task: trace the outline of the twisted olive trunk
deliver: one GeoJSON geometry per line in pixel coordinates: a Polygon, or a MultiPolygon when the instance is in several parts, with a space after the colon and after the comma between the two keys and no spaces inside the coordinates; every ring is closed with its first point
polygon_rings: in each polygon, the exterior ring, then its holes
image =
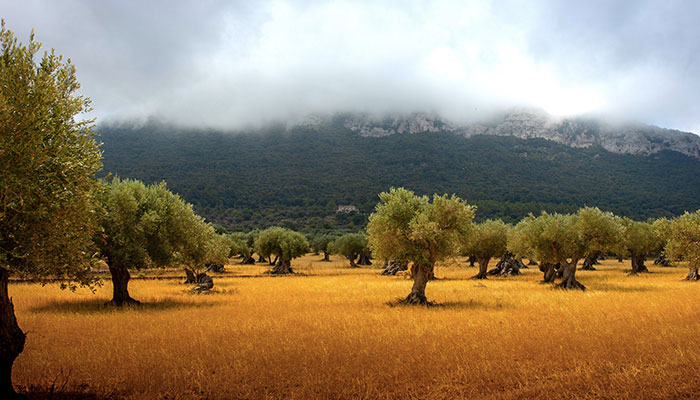
{"type": "Polygon", "coordinates": [[[125,304],[140,304],[140,302],[134,299],[129,295],[128,288],[128,283],[130,279],[130,274],[127,268],[118,266],[109,265],[113,287],[113,297],[111,301],[106,304],[109,305],[121,306],[125,304]]]}
{"type": "Polygon", "coordinates": [[[24,350],[25,335],[18,325],[15,316],[13,303],[8,294],[9,271],[0,265],[0,398],[7,399],[23,398],[23,396],[17,395],[12,385],[11,377],[13,364],[16,357],[24,350]]]}
{"type": "Polygon", "coordinates": [[[696,281],[700,280],[700,277],[698,273],[698,267],[696,266],[694,267],[690,267],[689,273],[688,274],[685,279],[685,280],[690,281],[696,281]]]}
{"type": "Polygon", "coordinates": [[[411,292],[401,303],[412,305],[430,305],[431,303],[427,301],[425,294],[425,290],[427,283],[433,275],[434,266],[414,263],[411,267],[411,271],[414,281],[411,292]]]}
{"type": "Polygon", "coordinates": [[[350,267],[353,268],[359,268],[355,261],[356,260],[356,256],[354,255],[350,256],[345,257],[349,260],[350,263],[350,267]]]}
{"type": "Polygon", "coordinates": [[[275,266],[268,272],[271,274],[292,274],[293,272],[291,265],[291,260],[287,260],[279,256],[275,259],[277,260],[275,266]]]}
{"type": "Polygon", "coordinates": [[[539,267],[540,271],[544,273],[543,283],[554,283],[556,276],[557,265],[552,263],[546,262],[542,262],[539,267]]]}
{"type": "Polygon", "coordinates": [[[586,290],[585,286],[576,280],[575,276],[577,263],[578,259],[574,259],[571,263],[564,260],[560,261],[562,272],[562,280],[558,287],[564,289],[573,289],[586,290]]]}
{"type": "Polygon", "coordinates": [[[327,251],[322,252],[324,253],[324,257],[322,261],[326,261],[326,262],[330,261],[329,254],[327,251]]]}
{"type": "Polygon", "coordinates": [[[477,262],[479,266],[479,273],[476,275],[471,278],[473,279],[487,279],[487,272],[488,264],[490,259],[488,258],[477,258],[477,262]]]}
{"type": "Polygon", "coordinates": [[[630,274],[635,275],[639,273],[648,272],[649,272],[648,268],[644,265],[645,258],[647,258],[645,256],[641,255],[632,254],[631,259],[631,265],[632,269],[630,273],[630,274]]]}

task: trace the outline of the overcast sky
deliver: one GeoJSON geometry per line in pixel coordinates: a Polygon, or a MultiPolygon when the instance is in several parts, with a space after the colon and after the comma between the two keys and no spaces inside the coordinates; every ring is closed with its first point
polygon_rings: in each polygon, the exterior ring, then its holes
{"type": "Polygon", "coordinates": [[[0,0],[0,15],[23,42],[33,27],[43,45],[74,59],[83,93],[91,97],[98,120],[156,117],[183,124],[231,127],[309,114],[342,111],[395,112],[434,111],[457,120],[480,118],[489,112],[508,107],[538,107],[556,115],[599,114],[700,133],[700,1],[531,1],[328,1],[196,1],[0,0]]]}

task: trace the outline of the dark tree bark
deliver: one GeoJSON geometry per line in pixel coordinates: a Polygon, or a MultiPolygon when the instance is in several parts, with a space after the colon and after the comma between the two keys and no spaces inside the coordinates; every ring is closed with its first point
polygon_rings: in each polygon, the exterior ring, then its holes
{"type": "Polygon", "coordinates": [[[471,278],[472,279],[487,279],[487,271],[489,259],[487,258],[477,258],[477,262],[479,265],[479,273],[471,278]]]}
{"type": "Polygon", "coordinates": [[[387,275],[394,276],[396,275],[398,271],[405,271],[409,268],[407,263],[403,263],[392,260],[387,263],[387,264],[383,270],[382,269],[381,275],[387,275]]]}
{"type": "Polygon", "coordinates": [[[648,268],[644,265],[645,259],[646,257],[642,255],[637,255],[633,254],[631,257],[631,265],[632,269],[630,273],[630,274],[635,275],[640,273],[649,272],[648,268]]]}
{"type": "Polygon", "coordinates": [[[205,264],[206,268],[206,271],[210,271],[216,273],[223,273],[225,272],[225,268],[223,264],[205,264]]]}
{"type": "Polygon", "coordinates": [[[5,399],[16,399],[25,397],[16,393],[12,385],[11,376],[13,363],[17,356],[23,351],[25,340],[25,335],[18,325],[15,316],[13,303],[8,294],[9,271],[0,266],[0,398],[5,399]]]}
{"type": "Polygon", "coordinates": [[[623,260],[622,256],[618,255],[617,260],[618,258],[618,262],[622,263],[623,261],[623,260]]]}
{"type": "Polygon", "coordinates": [[[700,280],[700,277],[698,273],[698,268],[697,266],[695,267],[690,267],[689,273],[688,274],[685,279],[685,280],[690,281],[696,281],[700,280]]]}
{"type": "Polygon", "coordinates": [[[206,293],[210,291],[214,286],[212,278],[203,272],[196,275],[196,279],[197,287],[193,288],[193,292],[198,293],[206,293]]]}
{"type": "Polygon", "coordinates": [[[111,275],[113,287],[113,297],[111,301],[106,304],[109,305],[122,306],[125,304],[140,304],[140,302],[130,297],[128,290],[128,283],[130,279],[130,274],[127,268],[123,267],[109,265],[109,268],[111,275]]]}
{"type": "Polygon", "coordinates": [[[586,290],[585,286],[576,280],[575,275],[577,262],[578,260],[574,259],[571,263],[564,261],[560,261],[562,273],[562,282],[558,286],[559,288],[564,289],[570,290],[571,289],[586,290]]]}
{"type": "Polygon", "coordinates": [[[415,305],[431,305],[431,303],[427,301],[425,294],[425,290],[427,283],[432,275],[434,267],[431,265],[419,265],[414,263],[411,267],[411,272],[413,276],[414,282],[411,292],[404,300],[400,301],[404,304],[415,305]]]}
{"type": "Polygon", "coordinates": [[[513,254],[507,251],[502,257],[500,261],[496,265],[496,267],[492,269],[487,272],[488,275],[499,275],[505,277],[511,275],[521,275],[520,269],[525,267],[521,260],[515,258],[513,254]]]}
{"type": "Polygon", "coordinates": [[[324,259],[323,257],[322,261],[326,261],[327,262],[331,261],[329,257],[329,253],[326,251],[322,252],[324,253],[324,259]]]}
{"type": "Polygon", "coordinates": [[[534,266],[538,265],[538,263],[532,259],[529,259],[528,264],[529,265],[536,265],[534,266]]]}
{"type": "Polygon", "coordinates": [[[588,256],[584,259],[583,265],[581,269],[584,270],[591,271],[595,271],[596,269],[593,265],[596,263],[597,259],[597,254],[593,254],[588,256]]]}
{"type": "Polygon", "coordinates": [[[277,257],[277,262],[274,267],[268,272],[271,274],[292,274],[293,272],[292,268],[291,267],[291,260],[285,260],[281,257],[277,257]]]}
{"type": "Polygon", "coordinates": [[[370,262],[370,257],[366,255],[362,255],[361,253],[357,262],[358,265],[372,265],[371,260],[370,262]]]}
{"type": "Polygon", "coordinates": [[[475,265],[476,259],[475,257],[470,255],[467,260],[469,264],[468,266],[470,267],[474,267],[475,265]]]}
{"type": "Polygon", "coordinates": [[[659,265],[664,267],[668,267],[671,266],[670,262],[667,260],[663,254],[659,254],[653,261],[654,265],[659,265]]]}
{"type": "Polygon", "coordinates": [[[253,264],[255,263],[255,259],[251,256],[247,257],[244,256],[241,262],[241,264],[253,264]]]}
{"type": "Polygon", "coordinates": [[[555,264],[546,262],[542,262],[539,267],[540,271],[544,273],[543,283],[554,283],[557,273],[558,268],[559,270],[559,264],[555,264]]]}
{"type": "Polygon", "coordinates": [[[345,257],[349,260],[350,264],[350,267],[353,268],[359,268],[355,261],[356,257],[357,256],[347,256],[349,257],[345,257]]]}
{"type": "Polygon", "coordinates": [[[277,254],[273,262],[271,256],[269,257],[271,261],[270,260],[270,265],[277,265],[280,258],[277,254]]]}
{"type": "Polygon", "coordinates": [[[258,262],[259,263],[267,262],[268,261],[264,258],[266,257],[260,256],[259,255],[258,262]]]}
{"type": "Polygon", "coordinates": [[[186,279],[184,283],[187,284],[192,284],[197,282],[197,279],[195,274],[194,271],[188,268],[185,268],[186,279]]]}

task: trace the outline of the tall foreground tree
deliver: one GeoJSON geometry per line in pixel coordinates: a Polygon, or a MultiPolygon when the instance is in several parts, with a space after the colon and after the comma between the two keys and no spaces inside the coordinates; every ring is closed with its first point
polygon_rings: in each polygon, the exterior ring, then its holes
{"type": "Polygon", "coordinates": [[[0,31],[1,52],[0,59],[0,398],[8,399],[16,397],[11,381],[12,363],[24,348],[25,336],[16,321],[12,302],[8,295],[8,279],[11,274],[56,278],[63,282],[63,287],[75,288],[76,284],[93,284],[89,269],[92,253],[91,239],[96,227],[93,192],[97,184],[93,177],[101,168],[101,152],[92,132],[94,120],[75,121],[77,116],[90,110],[90,99],[74,94],[80,86],[75,75],[75,67],[52,51],[46,52],[37,60],[41,45],[31,34],[28,45],[21,45],[3,22],[0,31]]]}
{"type": "Polygon", "coordinates": [[[470,224],[474,216],[475,208],[454,195],[450,197],[434,195],[432,201],[426,196],[416,196],[413,192],[403,188],[393,189],[379,194],[380,202],[371,216],[367,227],[370,247],[374,256],[381,259],[398,260],[406,260],[412,262],[411,270],[414,281],[411,293],[402,301],[407,304],[428,305],[425,290],[428,281],[433,275],[436,262],[458,254],[460,244],[468,233],[470,224]]]}
{"type": "Polygon", "coordinates": [[[658,229],[666,231],[668,241],[666,245],[665,252],[670,260],[682,260],[688,262],[689,272],[685,279],[689,281],[696,281],[700,280],[698,269],[700,265],[700,210],[692,213],[686,212],[681,216],[673,219],[667,224],[659,223],[658,229]]]}
{"type": "Polygon", "coordinates": [[[479,265],[479,273],[472,279],[486,279],[488,264],[491,258],[502,256],[506,251],[508,230],[508,226],[500,220],[488,220],[480,224],[473,225],[470,234],[465,237],[465,241],[462,245],[462,252],[474,257],[479,265]]]}

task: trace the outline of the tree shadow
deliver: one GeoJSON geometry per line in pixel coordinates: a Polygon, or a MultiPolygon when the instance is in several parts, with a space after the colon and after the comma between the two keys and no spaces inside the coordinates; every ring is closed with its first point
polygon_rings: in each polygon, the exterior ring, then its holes
{"type": "Polygon", "coordinates": [[[57,300],[50,301],[42,305],[30,308],[29,311],[36,313],[63,313],[68,314],[72,313],[83,314],[101,314],[118,312],[130,310],[147,312],[160,311],[166,311],[175,309],[190,308],[210,307],[214,304],[199,302],[171,299],[165,299],[149,302],[143,302],[138,304],[118,306],[110,305],[105,304],[105,299],[101,298],[100,299],[78,300],[61,301],[57,300]]]}
{"type": "Polygon", "coordinates": [[[385,304],[392,308],[397,307],[404,307],[408,308],[412,307],[419,308],[426,308],[440,310],[440,309],[459,310],[485,310],[489,311],[500,310],[511,308],[511,306],[500,302],[494,303],[487,303],[479,300],[471,299],[468,301],[450,301],[442,303],[432,302],[425,304],[415,305],[406,303],[402,297],[393,301],[387,302],[385,304]]]}
{"type": "Polygon", "coordinates": [[[26,399],[33,400],[109,400],[126,399],[127,397],[123,394],[115,392],[109,393],[99,393],[91,392],[88,385],[81,385],[76,389],[67,389],[63,387],[58,388],[54,385],[48,388],[34,385],[26,387],[18,387],[18,393],[28,397],[26,399]]]}

